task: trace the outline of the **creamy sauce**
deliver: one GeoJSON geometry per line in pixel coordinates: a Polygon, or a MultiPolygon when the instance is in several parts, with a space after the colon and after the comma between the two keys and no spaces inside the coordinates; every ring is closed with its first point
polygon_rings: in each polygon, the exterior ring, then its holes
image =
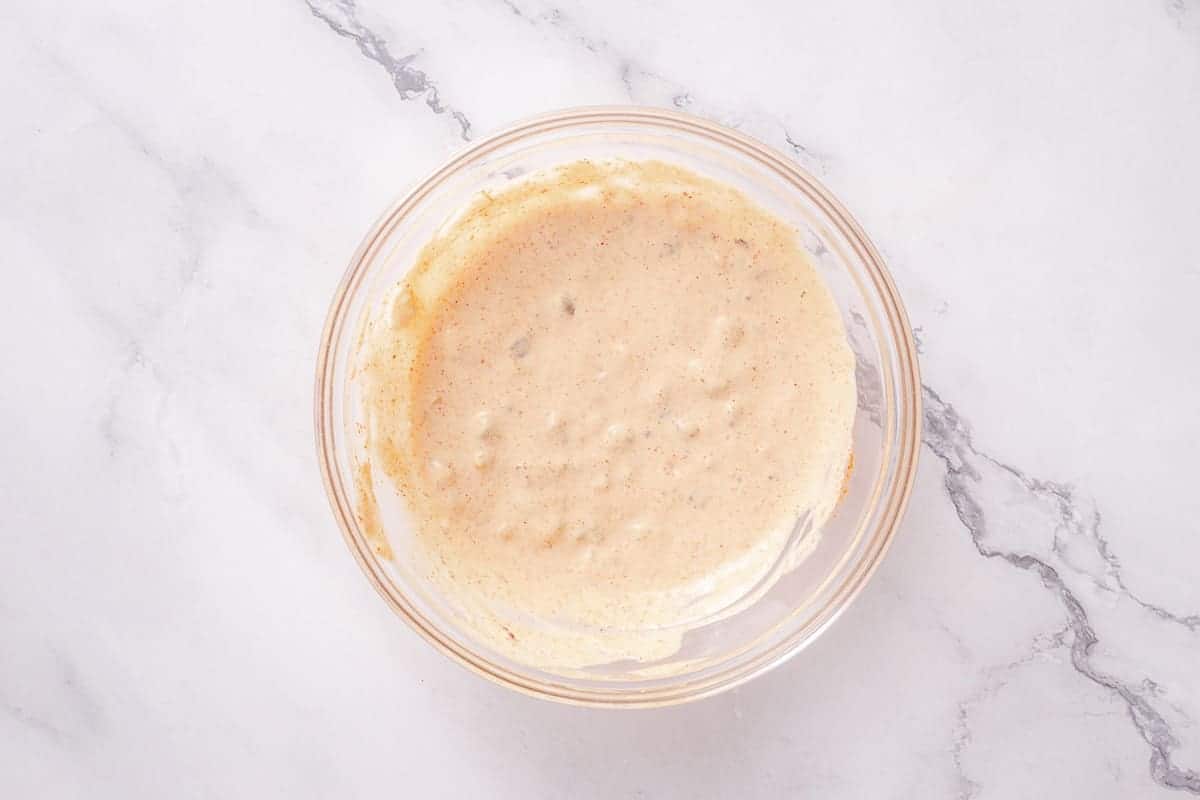
{"type": "MultiPolygon", "coordinates": [[[[838,501],[850,460],[855,403],[854,363],[838,308],[789,227],[733,189],[666,163],[576,162],[528,179],[498,194],[483,196],[443,229],[364,331],[356,377],[363,389],[370,451],[361,482],[380,472],[402,492],[415,524],[415,540],[427,578],[452,601],[475,634],[516,659],[539,666],[577,666],[623,658],[647,660],[672,654],[687,629],[736,608],[787,561],[803,556],[838,501]],[[809,533],[799,546],[792,534],[800,520],[809,533]]],[[[369,488],[360,486],[360,503],[375,505],[369,488]]]]}

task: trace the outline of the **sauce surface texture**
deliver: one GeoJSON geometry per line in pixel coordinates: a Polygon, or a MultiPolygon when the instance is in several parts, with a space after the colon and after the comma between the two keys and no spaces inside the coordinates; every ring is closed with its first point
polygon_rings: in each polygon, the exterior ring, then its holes
{"type": "Polygon", "coordinates": [[[816,535],[840,497],[849,462],[856,403],[853,356],[837,306],[800,245],[795,230],[732,188],[663,162],[581,161],[530,177],[499,193],[482,196],[442,230],[365,329],[357,358],[370,442],[370,470],[393,483],[405,498],[428,577],[454,600],[488,642],[529,663],[579,665],[617,658],[648,659],[670,654],[686,628],[732,607],[776,565],[799,519],[816,535]]]}

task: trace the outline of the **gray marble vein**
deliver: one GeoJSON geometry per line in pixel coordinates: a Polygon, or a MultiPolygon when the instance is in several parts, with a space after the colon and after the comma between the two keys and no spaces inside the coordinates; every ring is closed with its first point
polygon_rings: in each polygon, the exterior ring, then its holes
{"type": "MultiPolygon", "coordinates": [[[[96,327],[115,341],[124,353],[96,426],[111,458],[127,443],[120,424],[120,406],[133,371],[144,373],[166,391],[169,387],[168,377],[146,357],[144,343],[189,295],[205,285],[208,279],[204,271],[210,237],[227,213],[253,229],[263,230],[275,226],[238,181],[207,154],[188,160],[169,152],[118,106],[103,96],[76,67],[54,52],[44,51],[45,60],[68,81],[74,91],[146,166],[164,178],[174,199],[169,212],[182,250],[175,262],[165,262],[161,274],[171,275],[171,291],[162,293],[153,303],[140,304],[130,310],[113,308],[106,297],[80,291],[76,296],[83,312],[96,322],[96,327]]],[[[67,264],[63,268],[69,274],[85,265],[67,264]]]]}
{"type": "Polygon", "coordinates": [[[472,124],[464,112],[442,100],[436,83],[423,71],[411,65],[419,53],[397,56],[393,54],[387,41],[360,21],[355,0],[305,0],[312,15],[324,23],[335,33],[354,42],[361,54],[384,69],[400,97],[405,100],[423,98],[427,107],[437,115],[450,115],[457,123],[461,140],[470,141],[472,137],[472,124]]]}
{"type": "Polygon", "coordinates": [[[6,717],[31,734],[46,738],[55,745],[71,747],[79,745],[82,739],[102,731],[105,724],[104,714],[90,688],[86,686],[73,659],[53,645],[45,648],[45,677],[53,692],[51,703],[41,704],[0,696],[0,718],[6,717]]]}
{"type": "Polygon", "coordinates": [[[1169,17],[1177,27],[1183,28],[1187,22],[1192,11],[1187,0],[1165,0],[1164,6],[1169,17]]]}
{"type": "MultiPolygon", "coordinates": [[[[1112,590],[1123,593],[1161,619],[1195,630],[1195,615],[1177,614],[1145,603],[1130,594],[1120,577],[1117,561],[1098,532],[1098,516],[1092,515],[1093,524],[1089,527],[1072,490],[1060,484],[1036,479],[976,448],[968,423],[933,389],[923,386],[925,412],[923,442],[946,467],[945,488],[978,553],[987,558],[1001,560],[1019,569],[1033,574],[1061,602],[1071,634],[1070,660],[1074,670],[1088,680],[1115,693],[1127,707],[1129,718],[1150,749],[1150,774],[1159,785],[1200,795],[1200,772],[1174,763],[1171,753],[1180,745],[1166,719],[1153,702],[1153,692],[1146,687],[1147,676],[1137,683],[1108,674],[1093,663],[1093,651],[1099,640],[1084,605],[1063,577],[1062,569],[1031,553],[994,545],[999,533],[990,526],[988,509],[977,495],[981,486],[990,482],[1017,483],[1022,491],[1040,500],[1049,511],[1041,535],[1048,533],[1054,538],[1050,546],[1056,551],[1062,538],[1081,539],[1091,544],[1111,568],[1112,590]]],[[[1104,586],[1103,578],[1087,575],[1095,583],[1104,586]]]]}
{"type": "Polygon", "coordinates": [[[979,795],[984,786],[969,775],[964,765],[964,755],[974,739],[971,723],[971,714],[979,704],[993,697],[1008,684],[1013,672],[1044,656],[1047,652],[1063,647],[1071,628],[1067,626],[1053,633],[1039,635],[1033,642],[1028,652],[1016,659],[989,669],[980,688],[958,704],[955,729],[952,739],[951,754],[958,785],[958,800],[971,800],[979,795]]]}
{"type": "MultiPolygon", "coordinates": [[[[538,14],[528,13],[512,0],[500,0],[515,16],[532,27],[547,26],[594,56],[599,57],[612,64],[629,100],[637,101],[639,84],[646,79],[665,81],[662,77],[641,67],[632,56],[619,50],[607,40],[590,34],[577,25],[574,19],[557,7],[538,14]]],[[[681,102],[691,103],[690,94],[681,86],[673,85],[675,105],[681,102]]]]}
{"type": "Polygon", "coordinates": [[[748,128],[751,133],[774,140],[804,166],[818,174],[825,175],[831,170],[832,160],[829,156],[802,142],[783,121],[766,112],[732,114],[710,103],[703,102],[697,94],[681,83],[645,66],[640,59],[605,38],[594,35],[579,25],[574,18],[558,7],[540,13],[528,12],[514,0],[500,0],[515,17],[534,27],[545,26],[611,66],[630,101],[668,104],[715,120],[734,128],[748,128]]]}
{"type": "Polygon", "coordinates": [[[812,168],[819,174],[825,174],[829,172],[831,164],[830,156],[818,152],[813,148],[800,143],[782,123],[778,123],[783,133],[784,142],[798,161],[812,168]]]}

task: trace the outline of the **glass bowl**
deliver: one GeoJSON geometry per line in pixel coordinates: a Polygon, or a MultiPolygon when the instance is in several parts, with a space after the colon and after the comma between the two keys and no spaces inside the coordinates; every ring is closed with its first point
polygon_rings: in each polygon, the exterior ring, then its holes
{"type": "Polygon", "coordinates": [[[668,705],[708,696],[740,684],[778,664],[808,645],[845,609],[877,567],[897,529],[914,479],[919,448],[920,383],[914,342],[902,303],[877,251],[848,212],[825,188],[787,157],[733,130],[680,113],[636,107],[575,108],[531,119],[474,145],[441,167],[383,214],[356,251],[332,302],[318,354],[315,406],[319,461],[332,509],[353,555],[382,597],[410,626],[447,655],[496,683],[536,696],[579,705],[627,707],[668,705]],[[359,397],[352,377],[354,349],[364,318],[415,261],[420,248],[478,192],[501,187],[528,173],[579,158],[670,161],[736,187],[793,226],[840,307],[855,356],[858,400],[853,443],[854,466],[845,495],[812,551],[747,608],[688,632],[679,653],[653,665],[625,661],[582,670],[552,672],[515,662],[477,640],[395,544],[412,534],[403,507],[389,486],[375,486],[379,506],[367,509],[354,480],[365,454],[359,397]],[[388,548],[370,534],[379,522],[393,546],[388,548]]]}

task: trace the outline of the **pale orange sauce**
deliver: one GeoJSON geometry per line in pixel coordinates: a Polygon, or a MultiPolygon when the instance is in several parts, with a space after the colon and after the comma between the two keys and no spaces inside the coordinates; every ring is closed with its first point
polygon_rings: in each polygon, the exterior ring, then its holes
{"type": "Polygon", "coordinates": [[[731,188],[658,162],[577,162],[481,198],[425,248],[419,263],[365,330],[359,365],[371,441],[370,461],[405,495],[429,578],[457,600],[481,636],[511,655],[536,664],[581,664],[621,657],[649,659],[670,653],[687,627],[730,607],[779,560],[796,520],[806,514],[817,529],[834,509],[850,466],[855,400],[854,363],[837,306],[788,226],[731,188]]]}

